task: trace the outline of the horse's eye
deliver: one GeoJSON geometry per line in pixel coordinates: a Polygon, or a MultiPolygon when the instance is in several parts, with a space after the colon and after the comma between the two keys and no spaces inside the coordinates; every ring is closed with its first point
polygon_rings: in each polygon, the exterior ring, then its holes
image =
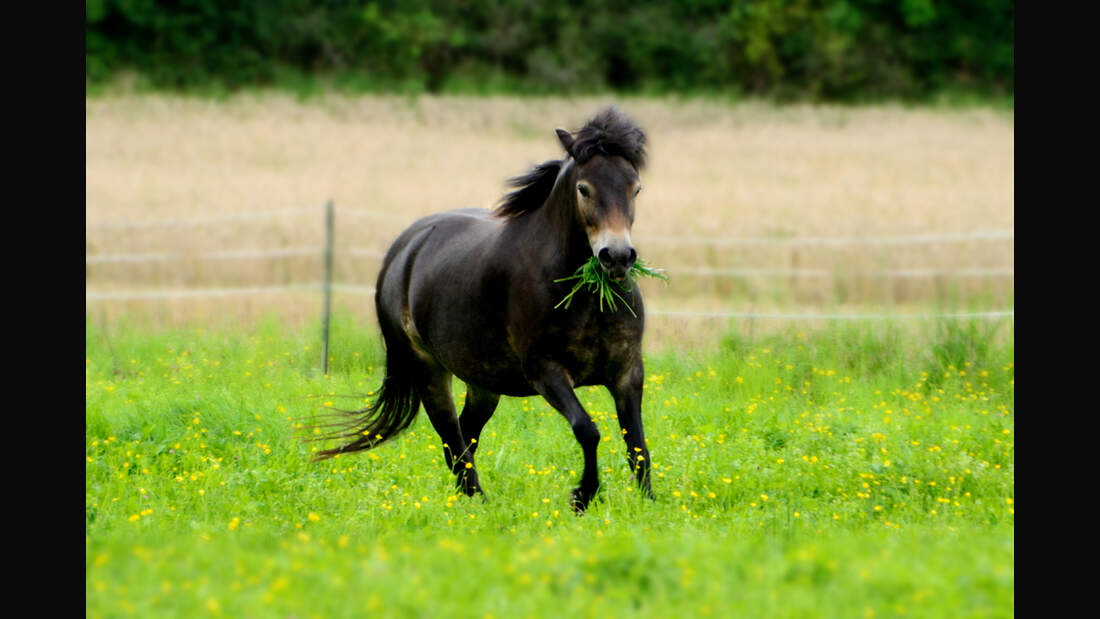
{"type": "Polygon", "coordinates": [[[634,196],[637,196],[639,193],[642,187],[641,185],[637,185],[634,191],[634,196]]]}
{"type": "Polygon", "coordinates": [[[590,194],[587,186],[579,183],[577,187],[579,192],[584,198],[588,198],[590,194]]]}

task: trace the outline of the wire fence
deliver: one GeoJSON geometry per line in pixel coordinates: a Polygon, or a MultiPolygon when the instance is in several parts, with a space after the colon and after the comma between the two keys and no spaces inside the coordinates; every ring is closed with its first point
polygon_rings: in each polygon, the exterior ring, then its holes
{"type": "MultiPolygon", "coordinates": [[[[663,269],[670,274],[715,277],[791,277],[814,278],[837,277],[921,278],[1014,277],[1014,267],[945,269],[885,269],[869,271],[841,271],[825,269],[793,268],[725,268],[682,266],[671,266],[663,269]]],[[[86,256],[86,264],[139,263],[198,260],[210,261],[275,258],[298,256],[322,256],[325,250],[323,245],[299,248],[230,250],[196,253],[183,253],[94,254],[86,256]]],[[[333,250],[334,255],[383,259],[385,252],[378,249],[353,247],[333,250]]]]}
{"type": "MultiPolygon", "coordinates": [[[[1014,240],[1014,229],[995,229],[966,232],[898,234],[871,236],[801,237],[714,237],[659,235],[647,235],[647,242],[676,245],[748,246],[763,245],[785,245],[794,246],[895,245],[1014,240]]],[[[300,207],[257,211],[228,215],[197,216],[190,218],[173,218],[150,220],[120,220],[89,224],[86,229],[132,229],[197,226],[272,218],[281,216],[316,215],[319,209],[312,207],[300,207]]],[[[387,220],[402,223],[411,223],[409,217],[385,211],[359,207],[337,207],[341,215],[387,220]]]]}
{"type": "MultiPolygon", "coordinates": [[[[742,246],[851,246],[914,245],[1015,240],[1013,228],[957,233],[928,233],[867,236],[811,237],[793,238],[647,236],[647,242],[672,245],[697,245],[717,247],[742,246]]],[[[682,265],[665,268],[670,275],[716,278],[782,277],[801,278],[869,277],[876,278],[1014,278],[1014,267],[985,267],[950,269],[913,268],[839,272],[827,269],[797,268],[723,268],[682,265]]],[[[371,247],[332,248],[331,237],[326,245],[271,249],[259,248],[201,252],[119,253],[86,254],[86,265],[153,263],[179,261],[225,261],[315,256],[322,259],[336,255],[382,259],[386,251],[371,247]]],[[[328,281],[261,286],[110,291],[86,290],[86,302],[97,302],[227,297],[286,293],[293,291],[322,291],[327,296],[330,292],[373,296],[374,287],[333,283],[328,281]]],[[[1013,309],[950,313],[772,313],[649,308],[646,314],[676,318],[814,320],[873,320],[906,319],[924,320],[954,318],[979,319],[1015,318],[1013,309]]],[[[139,221],[113,221],[88,224],[87,230],[134,230],[212,225],[278,217],[316,215],[318,208],[265,209],[248,213],[139,221]]],[[[341,215],[406,223],[410,221],[407,216],[364,208],[338,207],[341,215]]]]}
{"type": "MultiPolygon", "coordinates": [[[[993,319],[1014,317],[1014,310],[999,310],[980,312],[909,313],[793,313],[739,312],[680,310],[666,310],[659,308],[646,308],[646,315],[691,318],[752,319],[776,319],[802,321],[831,320],[879,320],[902,319],[932,320],[941,319],[993,319]]],[[[199,297],[215,297],[246,296],[301,291],[315,292],[325,290],[324,281],[305,284],[290,284],[277,286],[213,288],[111,292],[86,292],[86,301],[117,301],[134,300],[181,299],[199,297]]],[[[369,286],[331,284],[331,291],[339,293],[373,296],[375,289],[369,286]]]]}
{"type": "Polygon", "coordinates": [[[1014,230],[985,230],[965,233],[935,233],[871,236],[815,237],[772,238],[764,237],[711,237],[657,236],[647,237],[647,241],[677,245],[746,246],[772,245],[797,246],[889,245],[948,243],[1014,239],[1014,230]]]}

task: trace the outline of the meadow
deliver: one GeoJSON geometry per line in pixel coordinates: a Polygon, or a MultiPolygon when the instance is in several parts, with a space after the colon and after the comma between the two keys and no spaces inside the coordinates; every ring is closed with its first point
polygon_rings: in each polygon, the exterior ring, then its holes
{"type": "Polygon", "coordinates": [[[697,616],[837,617],[1008,617],[1014,615],[1014,339],[1012,321],[837,325],[804,331],[794,327],[748,338],[730,323],[707,350],[649,349],[643,412],[654,465],[655,502],[642,499],[632,484],[610,397],[601,388],[582,388],[578,394],[600,428],[601,496],[582,517],[572,515],[566,499],[578,476],[581,455],[564,420],[540,398],[505,398],[484,432],[477,463],[488,499],[457,497],[437,438],[423,414],[401,438],[369,452],[311,464],[313,416],[332,408],[356,409],[381,382],[383,355],[374,330],[343,317],[335,323],[329,375],[320,375],[316,325],[291,330],[274,317],[249,328],[151,328],[125,320],[102,326],[86,321],[86,616],[418,617],[697,616]]]}
{"type": "Polygon", "coordinates": [[[328,410],[361,408],[381,383],[383,358],[370,295],[383,249],[419,215],[464,206],[490,206],[507,191],[503,181],[560,154],[552,129],[577,127],[609,98],[322,96],[303,102],[278,93],[239,94],[224,100],[110,93],[86,100],[86,616],[403,617],[712,616],[721,617],[1006,617],[1014,615],[1014,319],[933,320],[930,315],[1012,309],[1014,297],[1014,124],[1013,111],[986,107],[812,106],[665,97],[614,100],[648,132],[651,153],[632,236],[641,256],[670,275],[672,282],[641,281],[648,309],[772,314],[756,319],[646,315],[644,421],[654,467],[655,502],[643,500],[632,483],[611,399],[601,388],[577,391],[600,430],[601,497],[579,518],[567,506],[582,457],[566,421],[540,398],[504,398],[482,436],[477,463],[487,499],[457,496],[436,435],[423,414],[402,437],[369,452],[311,464],[313,420],[328,410]],[[301,285],[320,280],[324,202],[337,204],[334,311],[328,376],[320,374],[320,296],[315,289],[110,300],[93,294],[301,285]],[[784,319],[786,314],[875,314],[874,320],[784,319]],[[963,235],[967,240],[919,240],[922,235],[963,235]]]}

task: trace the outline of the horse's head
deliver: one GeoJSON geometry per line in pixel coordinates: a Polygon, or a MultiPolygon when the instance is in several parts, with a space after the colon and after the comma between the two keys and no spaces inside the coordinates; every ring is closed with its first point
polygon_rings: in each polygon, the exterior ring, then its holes
{"type": "Polygon", "coordinates": [[[610,277],[616,280],[624,279],[638,256],[632,244],[630,232],[635,212],[635,200],[641,189],[638,172],[644,164],[645,134],[627,118],[614,108],[608,108],[599,114],[574,135],[563,129],[556,130],[558,137],[566,151],[574,159],[573,192],[579,219],[584,225],[592,251],[610,277]]]}

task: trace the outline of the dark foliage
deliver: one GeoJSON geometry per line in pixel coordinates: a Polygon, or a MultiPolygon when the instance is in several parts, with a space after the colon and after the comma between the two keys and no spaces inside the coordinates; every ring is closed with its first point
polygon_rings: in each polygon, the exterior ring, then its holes
{"type": "Polygon", "coordinates": [[[611,89],[623,92],[724,92],[772,96],[781,99],[853,100],[872,97],[919,98],[947,90],[1011,96],[1014,86],[1014,4],[1007,0],[756,0],[750,3],[707,0],[583,0],[568,3],[519,0],[386,0],[365,2],[282,0],[178,0],[89,0],[86,6],[86,71],[89,85],[105,83],[122,71],[134,71],[155,88],[184,89],[217,85],[229,89],[326,79],[361,89],[449,91],[509,91],[527,93],[579,93],[611,89]]]}

